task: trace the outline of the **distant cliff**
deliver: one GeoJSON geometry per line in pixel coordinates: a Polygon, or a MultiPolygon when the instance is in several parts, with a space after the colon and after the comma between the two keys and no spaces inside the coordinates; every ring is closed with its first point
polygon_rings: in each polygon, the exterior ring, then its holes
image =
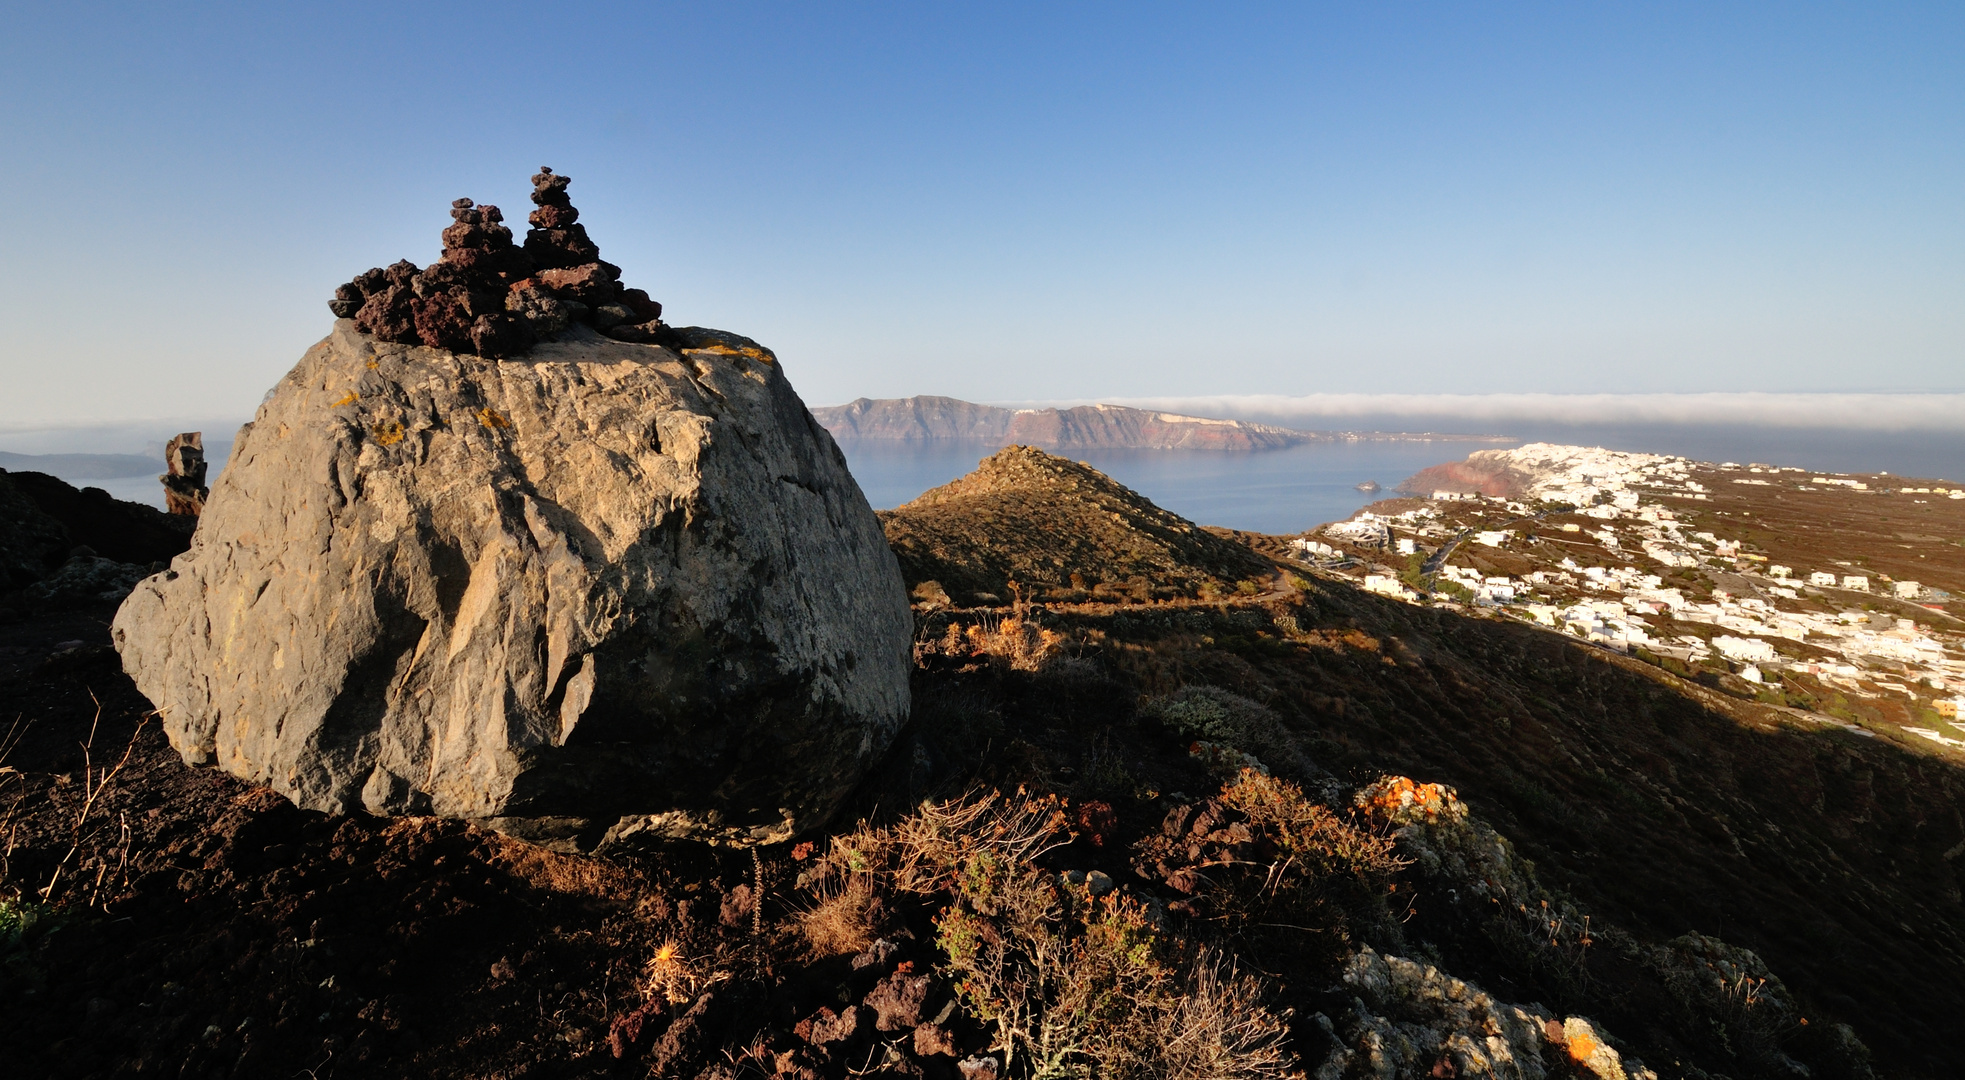
{"type": "Polygon", "coordinates": [[[1428,433],[1330,431],[1304,431],[1245,421],[1199,417],[1104,404],[1068,408],[1012,409],[978,404],[947,397],[925,395],[900,399],[858,399],[845,405],[814,408],[810,412],[838,439],[913,441],[966,440],[998,446],[1021,444],[1056,450],[1097,449],[1177,449],[1243,451],[1279,449],[1303,444],[1375,441],[1511,441],[1499,436],[1428,433]]]}
{"type": "Polygon", "coordinates": [[[840,438],[899,440],[971,440],[1059,449],[1167,449],[1252,450],[1279,449],[1308,442],[1329,441],[1331,436],[1241,421],[1204,418],[1109,405],[1017,410],[977,404],[946,397],[918,396],[913,398],[876,400],[862,398],[842,406],[816,408],[811,411],[824,427],[840,438]]]}

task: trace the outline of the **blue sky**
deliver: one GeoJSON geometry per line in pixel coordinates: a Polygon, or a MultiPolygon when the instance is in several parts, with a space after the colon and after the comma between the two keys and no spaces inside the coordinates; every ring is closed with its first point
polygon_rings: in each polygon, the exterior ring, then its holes
{"type": "Polygon", "coordinates": [[[564,171],[602,254],[668,306],[670,320],[744,332],[775,348],[809,403],[932,392],[986,400],[1274,394],[1959,390],[1965,344],[1965,7],[1954,5],[789,5],[111,5],[16,5],[0,38],[0,192],[9,208],[0,277],[0,426],[245,413],[328,325],[331,288],[368,266],[435,257],[449,199],[464,195],[521,212],[537,165],[564,171]]]}

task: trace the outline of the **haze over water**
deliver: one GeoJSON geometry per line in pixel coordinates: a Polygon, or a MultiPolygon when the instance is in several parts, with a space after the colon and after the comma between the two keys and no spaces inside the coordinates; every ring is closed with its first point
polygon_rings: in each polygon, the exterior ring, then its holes
{"type": "MultiPolygon", "coordinates": [[[[1537,441],[1603,446],[1618,450],[1681,455],[1698,460],[1768,463],[1837,472],[1877,472],[1934,480],[1965,481],[1965,431],[1823,431],[1792,427],[1693,425],[1571,425],[1507,422],[1489,428],[1515,437],[1506,441],[1382,441],[1308,445],[1285,450],[1248,453],[1146,450],[1085,450],[1071,453],[1170,510],[1201,523],[1271,533],[1292,533],[1348,516],[1421,469],[1488,448],[1506,448],[1537,441]],[[1365,494],[1354,487],[1374,480],[1385,490],[1365,494]]],[[[918,443],[866,440],[841,442],[854,475],[874,508],[892,508],[970,471],[995,445],[957,441],[918,443]]],[[[160,507],[163,432],[185,429],[152,423],[0,433],[0,450],[21,453],[116,453],[153,455],[156,471],[128,477],[63,476],[73,484],[100,487],[117,497],[160,507]]],[[[229,452],[236,423],[201,422],[214,482],[229,452]]],[[[1409,429],[1411,417],[1365,417],[1346,421],[1350,430],[1409,429]]],[[[1455,425],[1464,430],[1480,430],[1485,424],[1455,425]]]]}

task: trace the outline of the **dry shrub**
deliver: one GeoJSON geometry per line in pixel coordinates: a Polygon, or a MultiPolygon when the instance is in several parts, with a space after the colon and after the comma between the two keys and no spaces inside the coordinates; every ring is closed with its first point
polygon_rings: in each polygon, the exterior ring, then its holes
{"type": "Polygon", "coordinates": [[[1409,864],[1396,854],[1392,838],[1341,817],[1325,806],[1311,802],[1298,784],[1247,770],[1221,792],[1223,804],[1246,815],[1257,833],[1271,837],[1289,859],[1303,864],[1310,872],[1374,880],[1387,878],[1409,864]]]}
{"type": "Polygon", "coordinates": [[[687,955],[679,942],[671,938],[661,944],[645,965],[642,989],[646,998],[663,1000],[672,1005],[693,1001],[706,989],[731,977],[728,972],[716,970],[687,955]]]}
{"type": "Polygon", "coordinates": [[[1231,1080],[1242,1077],[1278,1077],[1292,1075],[1294,1059],[1284,1045],[1286,1014],[1280,1016],[1263,1006],[1264,988],[1259,979],[1238,972],[1232,963],[1215,953],[1203,953],[1193,963],[1181,993],[1162,1000],[1141,1025],[1142,1041],[1150,1050],[1130,1072],[1140,1076],[1179,1077],[1189,1080],[1231,1080]]]}
{"type": "Polygon", "coordinates": [[[1037,671],[1062,654],[1065,637],[1057,632],[1037,625],[1018,612],[1001,617],[988,615],[969,625],[951,624],[939,646],[939,651],[947,655],[980,657],[1019,671],[1037,671]]]}
{"type": "Polygon", "coordinates": [[[858,953],[868,947],[875,938],[876,922],[874,884],[869,875],[848,875],[826,890],[812,907],[795,917],[798,931],[816,956],[826,957],[858,953]]]}
{"type": "Polygon", "coordinates": [[[496,846],[491,861],[516,878],[535,888],[555,894],[603,899],[629,895],[637,891],[640,885],[632,873],[620,865],[595,857],[551,851],[527,842],[500,835],[492,835],[487,839],[496,846]]]}
{"type": "Polygon", "coordinates": [[[1072,839],[1070,808],[1056,797],[1035,798],[1020,792],[1011,798],[994,792],[928,804],[887,828],[865,827],[835,839],[802,879],[824,897],[806,918],[829,934],[835,921],[853,927],[848,898],[865,888],[872,904],[882,889],[942,899],[935,935],[947,975],[972,1015],[995,1031],[993,1049],[1003,1055],[1005,1075],[1050,1077],[1289,1076],[1283,1019],[1262,1005],[1262,985],[1211,955],[1200,956],[1161,936],[1141,903],[1120,893],[1094,898],[1084,886],[1067,885],[1035,860],[1072,839]]]}
{"type": "Polygon", "coordinates": [[[946,969],[972,1014],[995,1029],[993,1048],[1003,1052],[1008,1073],[1041,1077],[1250,1077],[1291,1075],[1294,1058],[1285,1047],[1286,1022],[1264,1006],[1261,982],[1236,974],[1210,955],[1180,965],[1178,943],[1162,940],[1141,903],[1120,893],[1094,898],[1083,887],[1066,885],[1033,867],[991,864],[986,871],[965,873],[949,906],[937,921],[937,943],[946,958],[946,969]]]}
{"type": "Polygon", "coordinates": [[[881,884],[904,892],[925,895],[952,889],[959,875],[976,866],[1026,863],[1071,840],[1066,804],[1055,796],[1032,798],[1020,790],[1013,798],[997,792],[973,793],[943,802],[926,802],[889,828],[862,827],[849,834],[833,837],[826,851],[817,856],[803,880],[822,889],[857,874],[870,875],[881,884]]]}
{"type": "Polygon", "coordinates": [[[1173,807],[1158,834],[1146,836],[1135,848],[1135,868],[1187,896],[1171,907],[1211,927],[1220,939],[1247,954],[1264,956],[1265,966],[1334,971],[1360,933],[1379,938],[1396,938],[1397,929],[1385,902],[1393,875],[1406,864],[1393,852],[1391,839],[1310,801],[1298,785],[1250,769],[1205,803],[1173,807]]]}

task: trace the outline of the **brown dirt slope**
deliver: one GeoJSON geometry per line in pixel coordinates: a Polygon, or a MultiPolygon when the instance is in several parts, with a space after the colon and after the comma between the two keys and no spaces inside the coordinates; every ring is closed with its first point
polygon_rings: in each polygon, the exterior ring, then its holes
{"type": "Polygon", "coordinates": [[[1231,593],[1244,581],[1264,584],[1276,574],[1272,565],[1249,549],[1163,509],[1091,467],[1026,446],[1010,446],[984,460],[975,471],[880,516],[910,589],[934,580],[959,604],[1008,602],[1015,581],[1026,599],[1083,599],[1090,596],[1124,596],[1139,600],[1231,593]]]}
{"type": "MultiPolygon", "coordinates": [[[[1099,871],[1164,913],[1166,940],[1231,948],[1292,1013],[1288,1045],[1312,1067],[1331,1049],[1318,1015],[1344,1023],[1357,1009],[1330,956],[1360,944],[1435,964],[1501,998],[1588,1016],[1663,1076],[1796,1077],[1790,1057],[1821,1077],[1872,1076],[1834,1037],[1836,1023],[1852,1023],[1885,1077],[1953,1076],[1964,961],[1965,774],[1924,748],[1818,725],[1532,626],[1403,604],[1321,577],[1294,591],[1210,602],[1032,604],[1019,613],[922,612],[911,722],[854,810],[873,820],[976,784],[1065,796],[1075,839],[1045,858],[1046,871],[1099,871]],[[1338,807],[1385,772],[1451,785],[1541,879],[1553,907],[1515,885],[1513,909],[1473,888],[1499,847],[1420,859],[1378,890],[1393,926],[1330,917],[1351,901],[1329,883],[1286,918],[1260,918],[1261,938],[1233,932],[1235,894],[1190,881],[1241,869],[1260,887],[1284,864],[1247,834],[1209,833],[1204,866],[1163,862],[1220,779],[1220,759],[1200,740],[1225,741],[1338,807]],[[1777,988],[1753,973],[1691,981],[1659,956],[1693,930],[1757,952],[1796,1005],[1767,1010],[1777,988]]],[[[799,1076],[901,1075],[958,1080],[957,1059],[986,1050],[992,1035],[957,1002],[939,936],[947,905],[891,894],[863,897],[810,884],[827,837],[747,854],[688,846],[610,859],[543,853],[460,823],[314,815],[174,757],[107,645],[106,610],[0,623],[0,835],[0,1056],[21,1076],[799,1076]],[[800,928],[829,913],[825,948],[800,928]]],[[[1030,465],[1024,493],[1001,473],[977,502],[940,504],[967,544],[1030,558],[1032,511],[960,520],[962,506],[989,508],[1103,478],[1030,465]]],[[[1408,1074],[1468,1075],[1444,1055],[1408,1074]]]]}

